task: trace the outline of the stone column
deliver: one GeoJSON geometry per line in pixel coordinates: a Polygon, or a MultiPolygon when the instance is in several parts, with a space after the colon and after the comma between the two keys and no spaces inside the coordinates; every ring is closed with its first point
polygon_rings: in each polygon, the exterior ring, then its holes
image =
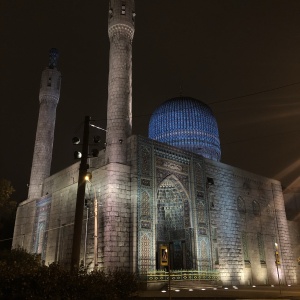
{"type": "Polygon", "coordinates": [[[103,216],[103,241],[104,239],[103,264],[105,270],[112,269],[119,267],[129,270],[130,266],[130,232],[131,228],[130,215],[131,211],[130,198],[130,167],[127,160],[127,139],[131,136],[132,128],[132,42],[134,34],[134,20],[135,16],[134,7],[134,0],[111,0],[109,5],[108,28],[108,33],[110,41],[109,73],[108,86],[107,130],[106,143],[106,153],[105,157],[106,167],[106,179],[105,189],[102,193],[104,199],[103,216]]]}
{"type": "Polygon", "coordinates": [[[57,63],[58,53],[56,49],[51,49],[50,52],[49,66],[42,72],[41,84],[39,96],[40,105],[37,129],[31,172],[30,182],[29,186],[28,199],[37,198],[42,196],[43,181],[50,175],[55,125],[56,115],[56,109],[60,96],[61,74],[57,69],[57,63]]]}

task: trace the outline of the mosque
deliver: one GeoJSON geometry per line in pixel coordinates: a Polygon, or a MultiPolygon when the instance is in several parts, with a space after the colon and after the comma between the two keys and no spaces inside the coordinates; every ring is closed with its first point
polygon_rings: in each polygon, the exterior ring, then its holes
{"type": "MultiPolygon", "coordinates": [[[[148,280],[165,280],[164,273],[170,269],[184,280],[216,280],[224,284],[279,284],[295,284],[300,282],[300,274],[297,259],[299,252],[296,225],[286,219],[282,189],[279,181],[263,177],[220,162],[221,152],[217,121],[208,105],[193,98],[181,96],[167,100],[154,111],[150,120],[148,137],[132,135],[132,44],[135,27],[135,9],[134,0],[109,0],[108,31],[110,43],[106,140],[106,147],[98,153],[97,157],[89,157],[87,152],[83,154],[84,159],[51,176],[50,171],[56,112],[56,107],[59,100],[61,75],[57,68],[57,50],[51,49],[49,65],[42,73],[40,93],[40,106],[28,197],[18,208],[14,232],[13,247],[21,246],[31,252],[39,254],[46,264],[56,261],[66,268],[81,263],[90,267],[107,270],[119,267],[137,273],[148,280]],[[83,183],[82,178],[87,175],[90,181],[83,183]]],[[[86,117],[86,133],[92,121],[86,117]]],[[[84,144],[88,144],[90,136],[86,134],[84,144]]]]}

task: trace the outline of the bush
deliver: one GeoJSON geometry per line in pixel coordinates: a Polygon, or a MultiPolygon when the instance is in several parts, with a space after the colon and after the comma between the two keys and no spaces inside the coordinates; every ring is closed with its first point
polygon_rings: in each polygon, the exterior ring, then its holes
{"type": "Polygon", "coordinates": [[[135,274],[130,273],[123,270],[117,270],[107,273],[100,271],[94,271],[90,273],[83,269],[76,274],[72,274],[68,271],[61,268],[58,263],[53,263],[48,266],[42,265],[38,256],[29,253],[22,249],[14,249],[9,252],[4,252],[0,253],[0,299],[85,299],[113,300],[122,299],[133,299],[138,287],[138,282],[135,274]]]}

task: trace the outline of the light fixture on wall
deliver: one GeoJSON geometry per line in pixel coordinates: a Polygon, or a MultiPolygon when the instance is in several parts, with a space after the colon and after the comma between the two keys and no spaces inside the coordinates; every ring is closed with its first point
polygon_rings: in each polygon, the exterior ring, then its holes
{"type": "Polygon", "coordinates": [[[210,185],[214,185],[214,179],[209,177],[207,177],[207,185],[212,186],[210,185]]]}

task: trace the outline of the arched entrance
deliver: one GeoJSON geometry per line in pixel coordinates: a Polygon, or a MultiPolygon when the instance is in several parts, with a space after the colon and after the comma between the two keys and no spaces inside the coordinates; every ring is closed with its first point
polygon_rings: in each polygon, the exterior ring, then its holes
{"type": "Polygon", "coordinates": [[[157,247],[157,267],[158,269],[162,268],[159,257],[160,253],[159,249],[163,246],[167,246],[169,249],[169,256],[171,269],[175,270],[186,269],[193,269],[193,255],[192,251],[193,235],[193,231],[191,227],[190,212],[190,202],[186,192],[179,181],[175,176],[171,175],[164,180],[159,186],[157,192],[157,225],[156,229],[157,247]]]}

